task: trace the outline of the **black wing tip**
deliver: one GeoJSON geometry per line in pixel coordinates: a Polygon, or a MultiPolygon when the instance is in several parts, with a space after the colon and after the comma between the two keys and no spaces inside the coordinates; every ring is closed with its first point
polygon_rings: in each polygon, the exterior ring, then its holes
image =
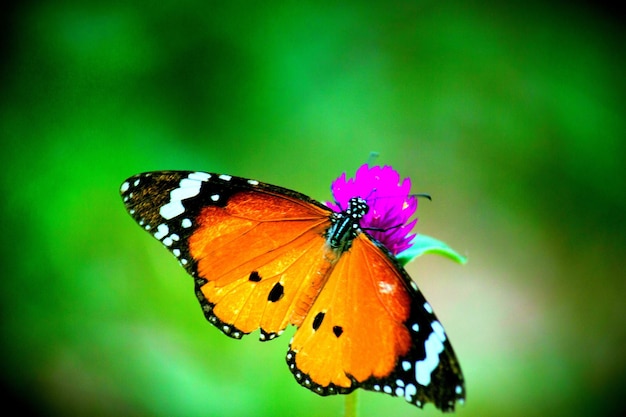
{"type": "Polygon", "coordinates": [[[120,193],[123,195],[132,191],[133,188],[136,188],[142,184],[142,180],[158,181],[160,179],[177,179],[185,177],[195,173],[197,174],[213,176],[218,174],[207,173],[200,171],[178,170],[161,170],[159,171],[150,171],[138,173],[127,178],[120,184],[120,193]]]}
{"type": "Polygon", "coordinates": [[[131,176],[127,178],[121,183],[120,188],[120,194],[123,195],[132,191],[132,189],[137,187],[141,184],[141,180],[149,177],[158,172],[145,172],[143,173],[139,173],[131,176]]]}

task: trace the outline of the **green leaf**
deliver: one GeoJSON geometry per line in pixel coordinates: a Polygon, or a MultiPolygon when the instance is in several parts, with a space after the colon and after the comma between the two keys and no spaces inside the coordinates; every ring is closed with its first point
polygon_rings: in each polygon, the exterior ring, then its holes
{"type": "Polygon", "coordinates": [[[467,262],[467,258],[459,254],[442,241],[436,239],[419,233],[414,239],[411,247],[404,251],[396,255],[396,259],[404,266],[419,256],[429,253],[441,255],[446,257],[461,264],[465,264],[467,262]]]}

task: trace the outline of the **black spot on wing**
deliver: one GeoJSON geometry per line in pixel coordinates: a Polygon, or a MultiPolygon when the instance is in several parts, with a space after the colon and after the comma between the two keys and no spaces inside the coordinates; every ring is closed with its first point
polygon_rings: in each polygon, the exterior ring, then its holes
{"type": "Polygon", "coordinates": [[[261,277],[257,271],[252,271],[248,279],[252,282],[260,282],[262,278],[261,277]]]}
{"type": "Polygon", "coordinates": [[[314,330],[317,330],[321,325],[325,316],[325,313],[323,312],[319,312],[314,318],[312,326],[314,330]]]}
{"type": "Polygon", "coordinates": [[[269,294],[268,295],[268,301],[272,302],[276,302],[282,298],[284,294],[284,289],[283,285],[279,282],[277,282],[272,288],[269,294]]]}

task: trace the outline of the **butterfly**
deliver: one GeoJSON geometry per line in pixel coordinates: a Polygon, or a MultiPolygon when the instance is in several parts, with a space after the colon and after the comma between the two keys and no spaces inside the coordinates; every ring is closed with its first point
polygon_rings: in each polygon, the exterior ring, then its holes
{"type": "Polygon", "coordinates": [[[160,171],[139,174],[124,181],[120,191],[126,209],[136,222],[167,248],[194,279],[195,293],[207,320],[228,336],[238,339],[258,329],[261,342],[279,337],[288,325],[297,326],[286,356],[287,366],[299,384],[320,395],[346,394],[360,388],[400,397],[419,408],[429,401],[443,411],[450,411],[465,399],[464,381],[458,361],[442,326],[417,286],[389,249],[373,236],[387,230],[361,226],[374,201],[367,195],[353,195],[337,211],[298,192],[257,181],[229,175],[188,171],[160,171]]]}

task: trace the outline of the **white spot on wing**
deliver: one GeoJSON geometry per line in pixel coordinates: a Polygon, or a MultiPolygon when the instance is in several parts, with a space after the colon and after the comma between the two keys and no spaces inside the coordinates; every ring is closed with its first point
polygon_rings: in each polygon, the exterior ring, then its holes
{"type": "Polygon", "coordinates": [[[259,182],[255,180],[248,180],[247,182],[251,185],[255,186],[259,184],[259,182]]]}
{"type": "Polygon", "coordinates": [[[198,194],[202,185],[202,182],[197,180],[187,178],[183,178],[180,182],[178,188],[173,189],[170,193],[171,200],[172,199],[180,200],[190,198],[198,194]]]}
{"type": "Polygon", "coordinates": [[[188,228],[192,226],[192,223],[190,219],[186,218],[182,220],[181,225],[184,228],[188,228]]]}
{"type": "Polygon", "coordinates": [[[191,173],[188,177],[181,180],[178,188],[173,189],[170,193],[170,201],[162,206],[159,211],[160,215],[167,220],[169,220],[183,213],[185,210],[182,204],[183,200],[194,197],[200,193],[202,182],[207,180],[210,178],[210,174],[202,173],[191,173]]]}
{"type": "Polygon", "coordinates": [[[437,334],[433,331],[429,336],[425,343],[425,359],[415,362],[415,373],[416,381],[421,385],[426,386],[430,384],[432,372],[436,369],[439,363],[439,354],[443,351],[444,347],[443,343],[439,338],[437,334]]]}
{"type": "Polygon", "coordinates": [[[171,201],[160,208],[159,213],[164,219],[169,220],[183,213],[185,210],[181,202],[179,201],[171,201]]]}
{"type": "Polygon", "coordinates": [[[216,202],[218,201],[220,197],[219,194],[213,194],[215,195],[211,195],[211,197],[210,197],[212,201],[216,202]]]}
{"type": "Polygon", "coordinates": [[[207,181],[211,178],[211,175],[207,173],[201,172],[196,172],[189,174],[188,178],[195,180],[206,182],[207,181]]]}
{"type": "Polygon", "coordinates": [[[160,224],[157,228],[157,232],[154,233],[154,237],[159,240],[163,239],[169,233],[169,229],[167,225],[165,224],[160,224]]]}
{"type": "Polygon", "coordinates": [[[417,389],[415,385],[413,384],[408,384],[405,389],[405,398],[408,402],[412,402],[413,396],[417,393],[417,389]]]}
{"type": "Polygon", "coordinates": [[[220,177],[219,178],[225,181],[230,181],[232,178],[232,176],[223,174],[218,176],[220,177]]]}
{"type": "Polygon", "coordinates": [[[394,285],[387,282],[380,281],[379,284],[379,290],[381,294],[389,294],[394,292],[395,287],[394,285]]]}
{"type": "Polygon", "coordinates": [[[426,311],[431,314],[433,313],[433,312],[432,308],[428,302],[425,302],[423,306],[426,311]]]}
{"type": "Polygon", "coordinates": [[[124,182],[121,186],[120,190],[121,190],[122,193],[124,193],[130,188],[130,184],[128,182],[124,182]]]}
{"type": "Polygon", "coordinates": [[[443,328],[443,327],[440,322],[436,320],[432,322],[431,326],[434,332],[442,343],[443,342],[447,339],[446,338],[445,332],[443,328]]]}

